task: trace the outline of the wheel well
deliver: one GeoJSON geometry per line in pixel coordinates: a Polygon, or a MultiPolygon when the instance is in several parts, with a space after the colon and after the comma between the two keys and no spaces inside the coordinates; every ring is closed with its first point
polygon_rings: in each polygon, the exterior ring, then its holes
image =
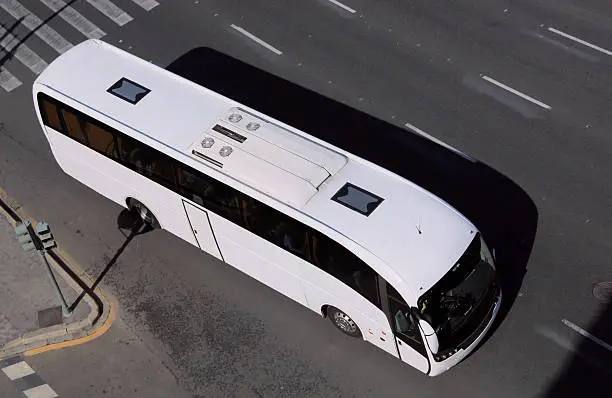
{"type": "Polygon", "coordinates": [[[128,210],[132,210],[131,206],[133,202],[137,202],[139,203],[146,208],[155,219],[157,227],[161,229],[163,229],[161,223],[154,212],[144,203],[141,201],[133,197],[129,196],[125,198],[126,205],[128,210]]]}
{"type": "Polygon", "coordinates": [[[125,200],[127,208],[130,209],[131,203],[132,200],[136,200],[135,198],[131,197],[127,197],[125,200]]]}
{"type": "Polygon", "coordinates": [[[321,308],[321,313],[324,318],[327,318],[327,313],[329,305],[323,305],[321,308]]]}

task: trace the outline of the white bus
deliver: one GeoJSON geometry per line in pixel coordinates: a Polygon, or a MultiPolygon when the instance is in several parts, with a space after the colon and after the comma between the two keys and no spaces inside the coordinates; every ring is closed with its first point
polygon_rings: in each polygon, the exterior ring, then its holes
{"type": "MultiPolygon", "coordinates": [[[[316,136],[329,133],[305,131],[201,85],[98,40],[87,40],[57,57],[33,83],[33,98],[38,118],[55,159],[63,171],[110,200],[137,212],[148,224],[168,231],[330,320],[343,333],[367,341],[428,375],[436,376],[458,363],[479,344],[496,318],[502,297],[491,253],[477,228],[450,205],[396,173],[350,151],[352,141],[369,136],[356,126],[350,131],[335,131],[348,137],[344,148],[316,136]]],[[[278,97],[279,105],[305,93],[305,88],[289,93],[267,92],[268,97],[278,97]]],[[[376,131],[367,147],[376,147],[383,134],[376,131]]],[[[311,109],[302,107],[299,111],[307,115],[311,109]]],[[[334,115],[343,119],[351,114],[334,115]]]]}

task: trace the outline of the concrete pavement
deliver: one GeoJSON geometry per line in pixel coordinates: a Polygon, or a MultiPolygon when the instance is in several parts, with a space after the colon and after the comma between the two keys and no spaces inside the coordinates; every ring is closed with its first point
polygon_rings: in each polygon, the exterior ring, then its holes
{"type": "MultiPolygon", "coordinates": [[[[193,398],[194,396],[186,392],[177,381],[176,375],[169,369],[166,363],[167,359],[127,326],[121,318],[123,314],[119,310],[117,318],[107,332],[90,342],[23,358],[47,384],[49,384],[60,397],[119,398],[193,398]]],[[[0,383],[0,396],[3,396],[0,383]]]]}
{"type": "Polygon", "coordinates": [[[133,333],[121,319],[116,319],[117,304],[98,288],[93,290],[96,300],[86,295],[78,299],[83,292],[79,282],[90,286],[94,283],[66,253],[57,249],[50,261],[59,285],[69,305],[76,303],[70,316],[62,318],[61,303],[37,254],[24,252],[14,233],[15,219],[29,218],[19,206],[0,188],[0,397],[13,398],[23,396],[43,398],[83,396],[96,397],[164,397],[185,398],[190,396],[180,388],[175,377],[165,364],[163,355],[142,342],[141,338],[133,333]],[[72,267],[72,274],[67,273],[58,264],[72,267]],[[48,325],[52,318],[58,324],[48,325]],[[48,314],[50,308],[54,314],[48,314]]]}
{"type": "Polygon", "coordinates": [[[11,208],[12,199],[0,189],[0,301],[2,305],[0,315],[0,359],[4,359],[33,350],[42,350],[55,345],[86,338],[94,333],[108,321],[111,308],[102,295],[87,294],[84,288],[88,285],[68,265],[66,261],[54,250],[47,253],[46,257],[62,295],[68,306],[68,314],[63,314],[61,298],[57,295],[48,271],[38,252],[25,252],[21,246],[14,231],[15,226],[27,217],[19,216],[18,211],[11,208]]]}

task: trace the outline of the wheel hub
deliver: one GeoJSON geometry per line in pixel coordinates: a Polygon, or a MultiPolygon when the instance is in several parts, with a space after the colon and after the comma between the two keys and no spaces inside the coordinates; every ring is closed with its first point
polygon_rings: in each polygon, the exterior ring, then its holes
{"type": "Polygon", "coordinates": [[[335,320],[337,324],[343,331],[351,333],[355,331],[355,326],[351,319],[347,316],[344,314],[338,314],[335,316],[335,320]]]}

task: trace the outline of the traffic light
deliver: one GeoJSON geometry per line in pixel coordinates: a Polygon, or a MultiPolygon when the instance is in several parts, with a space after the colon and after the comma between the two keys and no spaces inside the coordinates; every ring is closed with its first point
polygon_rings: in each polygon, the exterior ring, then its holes
{"type": "Polygon", "coordinates": [[[36,228],[36,232],[41,242],[42,246],[45,250],[50,249],[56,246],[56,243],[50,230],[48,223],[44,222],[40,222],[36,228]]]}
{"type": "Polygon", "coordinates": [[[47,259],[47,250],[57,246],[47,222],[43,222],[38,223],[35,231],[30,221],[25,220],[14,229],[14,230],[23,249],[27,252],[32,251],[36,249],[46,268],[54,288],[62,303],[62,311],[65,316],[70,316],[73,310],[68,305],[63,295],[47,259]]]}
{"type": "Polygon", "coordinates": [[[30,221],[25,221],[20,224],[15,228],[15,232],[22,247],[26,252],[36,249],[35,241],[32,236],[32,230],[30,221]]]}

